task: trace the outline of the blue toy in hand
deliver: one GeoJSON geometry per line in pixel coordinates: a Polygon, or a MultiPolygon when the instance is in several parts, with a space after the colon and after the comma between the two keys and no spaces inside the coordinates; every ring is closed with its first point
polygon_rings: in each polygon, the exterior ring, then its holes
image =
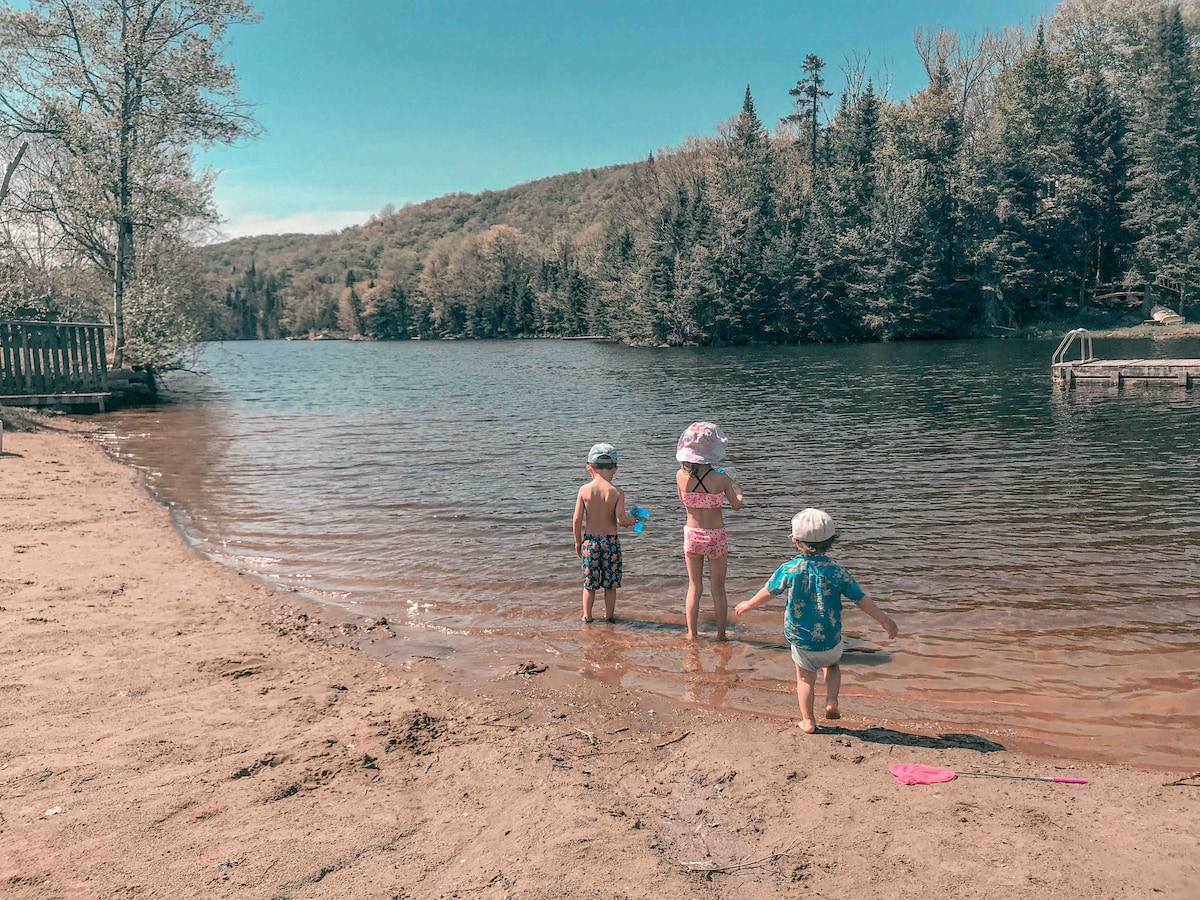
{"type": "Polygon", "coordinates": [[[649,509],[640,507],[634,507],[628,510],[630,515],[636,519],[635,523],[632,527],[632,532],[640,534],[643,530],[646,522],[650,515],[649,509]]]}

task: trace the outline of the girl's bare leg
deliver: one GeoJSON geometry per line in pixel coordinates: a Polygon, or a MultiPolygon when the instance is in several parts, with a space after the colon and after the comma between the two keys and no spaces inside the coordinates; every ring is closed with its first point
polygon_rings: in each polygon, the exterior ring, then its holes
{"type": "Polygon", "coordinates": [[[797,684],[797,694],[801,715],[800,729],[807,734],[813,734],[816,730],[816,725],[814,711],[814,689],[816,678],[816,672],[804,669],[796,664],[797,684]]]}
{"type": "Polygon", "coordinates": [[[838,705],[838,699],[841,682],[840,665],[836,664],[823,669],[826,688],[826,701],[825,714],[827,719],[833,720],[840,719],[840,713],[838,705]]]}
{"type": "Polygon", "coordinates": [[[728,615],[725,582],[727,567],[727,556],[718,556],[709,558],[710,589],[713,598],[717,631],[717,640],[722,641],[726,640],[726,628],[728,615]]]}
{"type": "Polygon", "coordinates": [[[704,556],[685,554],[686,563],[689,579],[689,585],[686,599],[685,612],[689,640],[697,639],[698,629],[699,606],[703,585],[703,572],[704,556]]]}

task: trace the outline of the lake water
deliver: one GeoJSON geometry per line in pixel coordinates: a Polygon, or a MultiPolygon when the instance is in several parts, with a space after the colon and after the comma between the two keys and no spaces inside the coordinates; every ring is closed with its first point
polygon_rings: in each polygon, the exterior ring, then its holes
{"type": "MultiPolygon", "coordinates": [[[[399,629],[383,653],[437,656],[471,677],[493,678],[534,657],[567,674],[723,709],[795,716],[794,671],[781,637],[781,604],[769,605],[733,625],[729,645],[713,642],[710,602],[702,602],[702,641],[689,647],[683,626],[682,511],[674,494],[674,446],[680,430],[697,418],[721,423],[747,499],[746,510],[725,513],[731,540],[730,603],[750,596],[791,552],[787,521],[805,505],[825,507],[839,524],[842,538],[832,554],[899,623],[902,636],[890,643],[868,616],[848,610],[843,706],[852,727],[868,722],[919,734],[965,733],[1012,747],[1174,769],[1200,770],[1200,390],[1162,385],[1054,387],[1048,369],[1056,341],[999,341],[717,349],[645,349],[598,342],[272,342],[213,345],[204,356],[205,377],[177,373],[168,383],[169,405],[103,416],[111,452],[141,469],[198,548],[229,565],[367,616],[384,615],[399,629]],[[625,572],[616,625],[579,624],[579,577],[569,524],[588,446],[603,439],[620,448],[619,486],[653,514],[644,534],[624,536],[625,572]]],[[[1096,341],[1100,356],[1200,357],[1200,340],[1096,341]]]]}

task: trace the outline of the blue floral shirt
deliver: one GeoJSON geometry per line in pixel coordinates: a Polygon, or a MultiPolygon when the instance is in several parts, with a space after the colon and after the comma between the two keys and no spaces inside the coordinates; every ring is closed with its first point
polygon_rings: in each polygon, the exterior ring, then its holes
{"type": "Polygon", "coordinates": [[[777,596],[787,592],[784,632],[786,639],[802,649],[816,652],[833,649],[841,639],[842,596],[857,604],[866,595],[845,568],[823,555],[810,556],[800,555],[780,566],[766,583],[765,588],[770,594],[777,596]]]}

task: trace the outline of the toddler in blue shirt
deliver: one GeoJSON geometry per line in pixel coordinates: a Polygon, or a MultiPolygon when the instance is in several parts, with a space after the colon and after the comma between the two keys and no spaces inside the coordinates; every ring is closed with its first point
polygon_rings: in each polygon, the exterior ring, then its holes
{"type": "Polygon", "coordinates": [[[801,713],[800,729],[810,735],[817,730],[814,712],[814,687],[818,668],[823,672],[827,692],[826,719],[840,719],[838,701],[841,679],[839,662],[843,652],[842,633],[842,598],[846,597],[880,624],[891,639],[898,634],[897,624],[869,598],[846,569],[830,560],[825,554],[836,540],[836,528],[830,516],[822,510],[807,507],[791,520],[791,540],[800,555],[778,567],[766,584],[750,599],[738,604],[735,610],[737,616],[764,604],[772,597],[787,593],[784,633],[790,645],[797,676],[797,695],[801,713]]]}

